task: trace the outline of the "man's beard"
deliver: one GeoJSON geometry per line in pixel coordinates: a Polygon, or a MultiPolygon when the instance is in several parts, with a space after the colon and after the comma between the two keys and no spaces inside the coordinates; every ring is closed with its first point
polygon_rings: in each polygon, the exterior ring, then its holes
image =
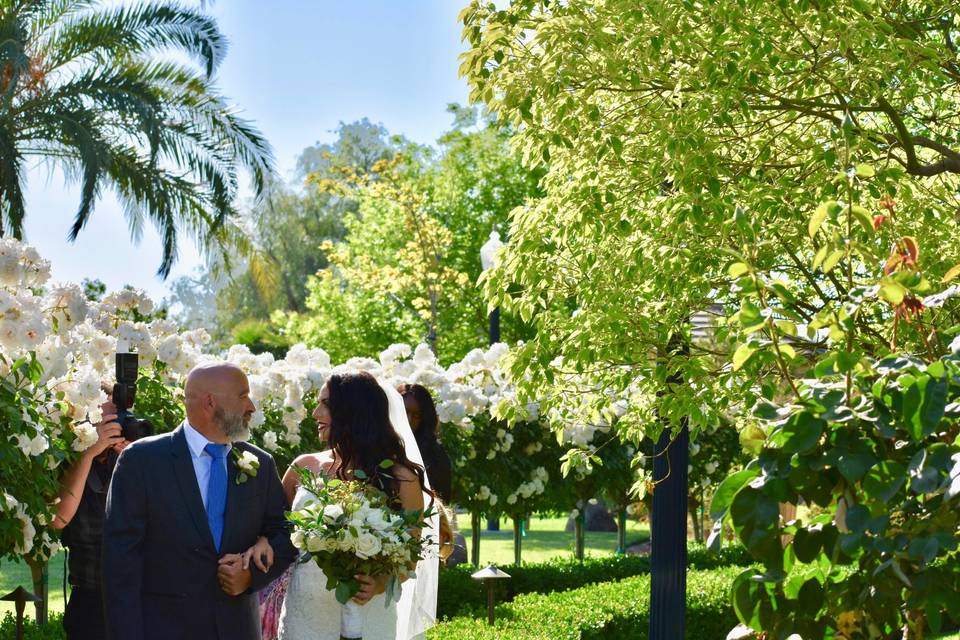
{"type": "Polygon", "coordinates": [[[248,439],[250,434],[249,429],[249,425],[250,417],[243,413],[228,414],[222,407],[218,407],[215,411],[213,418],[215,423],[220,427],[225,437],[232,442],[235,441],[244,441],[248,439]]]}

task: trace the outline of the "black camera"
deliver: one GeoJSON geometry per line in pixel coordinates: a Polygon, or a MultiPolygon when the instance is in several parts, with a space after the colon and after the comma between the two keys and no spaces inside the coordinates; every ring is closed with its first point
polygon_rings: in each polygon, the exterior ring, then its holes
{"type": "Polygon", "coordinates": [[[133,406],[135,398],[138,373],[138,355],[134,353],[116,353],[116,383],[113,388],[112,400],[117,410],[117,422],[121,425],[123,437],[130,442],[153,434],[155,430],[152,424],[147,420],[139,418],[129,411],[133,406]]]}

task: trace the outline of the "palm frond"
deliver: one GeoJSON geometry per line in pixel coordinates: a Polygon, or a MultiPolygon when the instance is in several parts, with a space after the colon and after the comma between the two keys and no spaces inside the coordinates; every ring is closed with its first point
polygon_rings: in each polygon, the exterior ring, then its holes
{"type": "Polygon", "coordinates": [[[212,17],[174,3],[150,3],[70,14],[56,29],[51,30],[42,46],[50,69],[55,69],[81,58],[88,57],[98,61],[105,61],[127,57],[137,58],[153,52],[174,49],[194,59],[202,65],[208,78],[212,77],[225,56],[227,43],[212,17]]]}
{"type": "Polygon", "coordinates": [[[211,78],[227,46],[213,19],[198,11],[164,0],[105,8],[97,0],[24,0],[13,5],[0,1],[0,60],[18,75],[0,89],[7,100],[0,105],[0,146],[0,205],[3,225],[16,234],[22,233],[23,208],[21,159],[27,154],[49,159],[66,168],[67,176],[80,182],[80,202],[69,233],[75,239],[89,221],[103,187],[112,187],[120,198],[132,238],[138,241],[146,222],[158,229],[164,253],[158,273],[166,278],[177,258],[179,233],[192,236],[204,253],[223,252],[223,262],[228,263],[228,251],[249,250],[252,245],[235,224],[240,171],[250,170],[258,193],[263,191],[274,168],[269,145],[253,125],[239,117],[212,85],[211,78]],[[180,54],[199,62],[199,66],[172,61],[180,54]]]}
{"type": "Polygon", "coordinates": [[[22,226],[25,215],[24,197],[22,189],[22,157],[9,132],[5,128],[0,128],[0,236],[5,229],[18,238],[22,233],[22,226]]]}

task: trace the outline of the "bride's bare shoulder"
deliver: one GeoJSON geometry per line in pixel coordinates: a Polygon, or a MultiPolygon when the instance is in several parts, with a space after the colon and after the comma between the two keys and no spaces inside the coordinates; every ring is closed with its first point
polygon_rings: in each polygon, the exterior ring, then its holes
{"type": "Polygon", "coordinates": [[[331,450],[325,450],[325,451],[303,454],[297,457],[293,462],[293,466],[307,469],[316,474],[327,469],[333,461],[333,455],[331,450]]]}

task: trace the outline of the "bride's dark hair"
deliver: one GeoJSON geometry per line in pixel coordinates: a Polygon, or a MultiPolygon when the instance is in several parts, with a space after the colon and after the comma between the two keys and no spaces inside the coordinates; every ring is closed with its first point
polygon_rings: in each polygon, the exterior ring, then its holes
{"type": "Polygon", "coordinates": [[[339,456],[341,460],[336,476],[345,481],[350,473],[361,469],[366,476],[366,481],[384,490],[394,499],[398,496],[398,479],[391,468],[382,469],[381,464],[385,459],[404,467],[416,475],[422,488],[426,490],[424,469],[407,458],[403,441],[390,422],[389,413],[389,402],[386,394],[377,381],[369,372],[333,374],[327,381],[329,393],[327,404],[331,417],[329,443],[339,456]]]}

